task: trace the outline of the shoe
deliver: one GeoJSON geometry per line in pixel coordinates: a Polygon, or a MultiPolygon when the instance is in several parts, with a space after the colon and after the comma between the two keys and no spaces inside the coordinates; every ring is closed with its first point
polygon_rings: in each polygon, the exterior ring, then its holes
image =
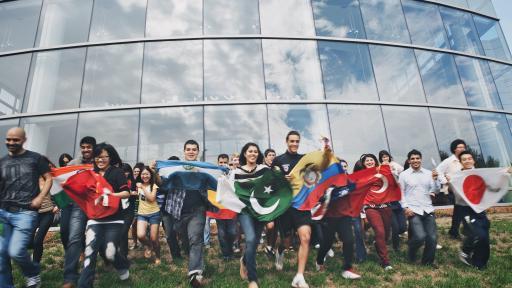
{"type": "Polygon", "coordinates": [[[247,280],[248,276],[247,274],[248,274],[246,266],[243,261],[243,255],[240,259],[240,276],[242,280],[247,280]]]}
{"type": "Polygon", "coordinates": [[[333,256],[334,258],[334,252],[331,248],[327,253],[328,256],[332,258],[333,256]]]}
{"type": "Polygon", "coordinates": [[[127,269],[121,269],[123,270],[118,270],[119,279],[122,281],[129,279],[129,270],[127,269]]]}
{"type": "Polygon", "coordinates": [[[309,288],[309,286],[306,282],[303,275],[301,274],[296,274],[291,284],[292,287],[297,288],[309,288]]]}
{"type": "Polygon", "coordinates": [[[444,247],[438,244],[436,246],[437,251],[438,250],[439,250],[443,248],[444,247]]]}
{"type": "Polygon", "coordinates": [[[388,264],[388,266],[387,264],[384,268],[385,271],[389,271],[393,270],[393,267],[392,266],[388,264]]]}
{"type": "Polygon", "coordinates": [[[144,257],[147,259],[151,258],[152,252],[150,249],[146,249],[144,252],[144,257]]]}
{"type": "Polygon", "coordinates": [[[320,272],[324,272],[325,270],[325,266],[322,264],[315,263],[316,271],[320,272]]]}
{"type": "Polygon", "coordinates": [[[42,284],[40,275],[36,275],[36,276],[26,278],[26,287],[29,288],[38,288],[42,287],[42,284]]]}
{"type": "Polygon", "coordinates": [[[460,251],[459,254],[459,259],[465,264],[469,266],[473,266],[471,264],[470,258],[470,255],[467,254],[462,251],[460,251]]]}
{"type": "Polygon", "coordinates": [[[320,244],[315,244],[314,247],[315,249],[319,249],[320,248],[320,244]]]}
{"type": "Polygon", "coordinates": [[[279,251],[277,251],[275,259],[275,266],[277,271],[279,271],[283,270],[284,255],[284,251],[283,253],[279,253],[279,251]]]}
{"type": "Polygon", "coordinates": [[[189,280],[189,284],[193,287],[200,287],[206,284],[205,280],[201,274],[195,273],[191,275],[190,274],[189,280]]]}
{"type": "Polygon", "coordinates": [[[248,286],[248,288],[257,288],[259,287],[257,283],[258,282],[252,281],[251,281],[248,286]]]}
{"type": "Polygon", "coordinates": [[[265,246],[264,250],[266,254],[269,259],[273,259],[275,257],[275,253],[274,249],[270,246],[265,246]]]}
{"type": "Polygon", "coordinates": [[[355,272],[351,269],[349,269],[342,272],[342,277],[346,279],[357,279],[361,278],[361,275],[355,272]]]}

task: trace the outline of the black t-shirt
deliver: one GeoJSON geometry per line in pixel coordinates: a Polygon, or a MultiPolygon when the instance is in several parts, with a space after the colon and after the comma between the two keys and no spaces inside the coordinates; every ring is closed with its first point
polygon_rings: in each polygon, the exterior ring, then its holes
{"type": "MultiPolygon", "coordinates": [[[[105,172],[103,176],[112,187],[114,193],[125,191],[130,191],[128,184],[127,178],[126,178],[122,169],[114,166],[110,166],[105,172]]],[[[102,222],[110,221],[123,220],[123,211],[121,202],[118,211],[114,214],[104,218],[96,220],[99,221],[104,221],[102,222]]],[[[97,174],[98,172],[96,169],[95,171],[97,174]]]]}
{"type": "Polygon", "coordinates": [[[45,158],[36,152],[25,150],[24,154],[11,156],[7,155],[0,159],[0,204],[2,207],[13,206],[29,209],[32,201],[40,192],[39,183],[39,177],[50,171],[49,164],[45,158]]]}
{"type": "Polygon", "coordinates": [[[291,153],[287,150],[285,153],[278,156],[273,160],[272,167],[276,166],[280,168],[284,173],[286,175],[288,175],[296,165],[303,156],[303,154],[293,153],[291,153]]]}

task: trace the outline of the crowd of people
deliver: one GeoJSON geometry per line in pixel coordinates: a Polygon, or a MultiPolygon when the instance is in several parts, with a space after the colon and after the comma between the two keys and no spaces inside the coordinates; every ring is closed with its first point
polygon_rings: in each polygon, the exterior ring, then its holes
{"type": "MultiPolygon", "coordinates": [[[[416,263],[419,249],[424,247],[420,263],[436,269],[435,256],[437,244],[437,230],[432,199],[450,185],[450,176],[457,171],[475,168],[475,161],[463,140],[457,139],[451,145],[452,155],[433,170],[422,168],[422,153],[414,149],[409,152],[404,167],[395,162],[388,151],[379,151],[378,157],[372,154],[363,154],[354,166],[353,172],[388,164],[402,191],[401,201],[387,202],[374,190],[368,191],[360,215],[356,217],[347,216],[345,208],[336,201],[331,202],[323,220],[312,220],[310,211],[301,211],[293,202],[286,212],[271,222],[261,222],[248,214],[229,211],[208,211],[208,189],[211,179],[196,173],[173,173],[171,192],[160,188],[162,181],[155,163],[137,163],[133,168],[122,160],[114,147],[106,143],[97,143],[93,136],[83,137],[80,142],[80,157],[74,159],[68,154],[62,154],[58,163],[60,167],[71,165],[89,165],[112,186],[112,195],[123,199],[119,209],[112,215],[99,219],[89,219],[84,211],[73,201],[63,207],[57,207],[49,193],[52,183],[51,168],[57,167],[44,156],[23,148],[26,138],[23,128],[13,127],[7,133],[5,142],[9,153],[0,160],[0,287],[14,287],[10,260],[19,266],[26,279],[26,287],[41,287],[40,264],[43,253],[43,241],[56,213],[60,213],[60,234],[64,250],[63,287],[92,287],[95,279],[97,255],[115,268],[121,281],[130,279],[128,251],[140,247],[144,249],[144,257],[161,266],[159,231],[161,223],[171,256],[175,260],[188,255],[188,279],[192,288],[205,285],[203,250],[210,245],[210,221],[215,218],[220,251],[225,261],[232,261],[243,246],[240,262],[240,277],[248,282],[249,287],[258,287],[256,256],[258,245],[263,244],[263,252],[271,258],[277,271],[282,270],[286,251],[298,248],[296,274],[291,283],[292,287],[309,287],[304,275],[311,246],[318,249],[314,269],[324,272],[327,255],[333,256],[332,248],[337,236],[342,243],[343,267],[342,278],[355,279],[365,277],[354,269],[354,262],[367,261],[367,226],[373,230],[375,251],[384,271],[393,269],[388,252],[388,241],[396,251],[404,234],[408,237],[407,262],[416,263]],[[27,251],[30,246],[33,250],[32,255],[27,251]]],[[[247,143],[239,153],[218,155],[217,165],[229,168],[235,179],[243,179],[249,175],[256,175],[268,167],[281,170],[288,181],[292,180],[290,173],[303,155],[298,153],[301,138],[299,132],[291,131],[286,135],[287,150],[280,155],[270,148],[262,152],[256,143],[247,143]]],[[[484,270],[489,258],[489,222],[485,212],[477,213],[455,194],[455,205],[450,232],[451,237],[460,239],[459,228],[463,224],[465,237],[458,257],[466,264],[484,270]]],[[[184,143],[183,161],[198,161],[201,146],[193,139],[184,143]]],[[[348,173],[348,163],[340,158],[343,169],[348,173]]],[[[172,156],[168,160],[180,160],[179,156],[172,156]]]]}

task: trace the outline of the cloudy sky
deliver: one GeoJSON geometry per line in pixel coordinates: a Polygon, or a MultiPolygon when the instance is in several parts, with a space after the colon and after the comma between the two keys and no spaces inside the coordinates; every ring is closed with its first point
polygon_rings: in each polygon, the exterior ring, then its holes
{"type": "Polygon", "coordinates": [[[500,20],[501,25],[509,46],[510,48],[512,45],[512,14],[510,13],[512,10],[512,1],[508,0],[493,0],[494,7],[497,13],[497,15],[500,20]]]}

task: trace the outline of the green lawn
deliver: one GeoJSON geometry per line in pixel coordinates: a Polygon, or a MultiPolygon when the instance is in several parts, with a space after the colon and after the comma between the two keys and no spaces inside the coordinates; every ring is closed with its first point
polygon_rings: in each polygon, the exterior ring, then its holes
{"type": "MultiPolygon", "coordinates": [[[[478,271],[461,263],[458,258],[459,241],[449,239],[446,235],[450,218],[438,218],[439,243],[444,246],[436,255],[436,261],[439,267],[436,271],[431,268],[405,263],[406,243],[403,239],[400,253],[390,252],[392,264],[395,269],[386,273],[378,264],[374,248],[369,248],[369,259],[364,263],[355,265],[355,269],[363,275],[362,279],[353,281],[346,280],[341,277],[341,254],[339,244],[335,248],[335,258],[329,258],[326,263],[326,272],[315,272],[314,267],[315,248],[311,251],[305,277],[311,287],[472,287],[512,287],[512,214],[491,214],[491,257],[488,267],[485,271],[478,271]]],[[[120,282],[114,269],[103,265],[103,260],[99,260],[95,287],[187,287],[188,283],[186,278],[187,264],[186,260],[171,264],[167,246],[162,241],[162,251],[165,252],[160,266],[155,266],[142,257],[142,251],[130,251],[133,265],[130,270],[130,281],[120,282]]],[[[247,283],[239,279],[239,261],[224,262],[219,255],[218,247],[215,242],[212,248],[206,250],[206,266],[205,275],[209,280],[208,287],[246,287],[247,283]]],[[[296,253],[287,253],[283,272],[278,272],[273,269],[273,264],[261,251],[257,257],[260,287],[289,287],[296,270],[296,253]]],[[[42,266],[43,287],[59,287],[62,283],[63,251],[57,234],[51,236],[46,244],[42,266]]],[[[22,286],[23,280],[19,271],[16,267],[15,275],[17,286],[22,286]]]]}

